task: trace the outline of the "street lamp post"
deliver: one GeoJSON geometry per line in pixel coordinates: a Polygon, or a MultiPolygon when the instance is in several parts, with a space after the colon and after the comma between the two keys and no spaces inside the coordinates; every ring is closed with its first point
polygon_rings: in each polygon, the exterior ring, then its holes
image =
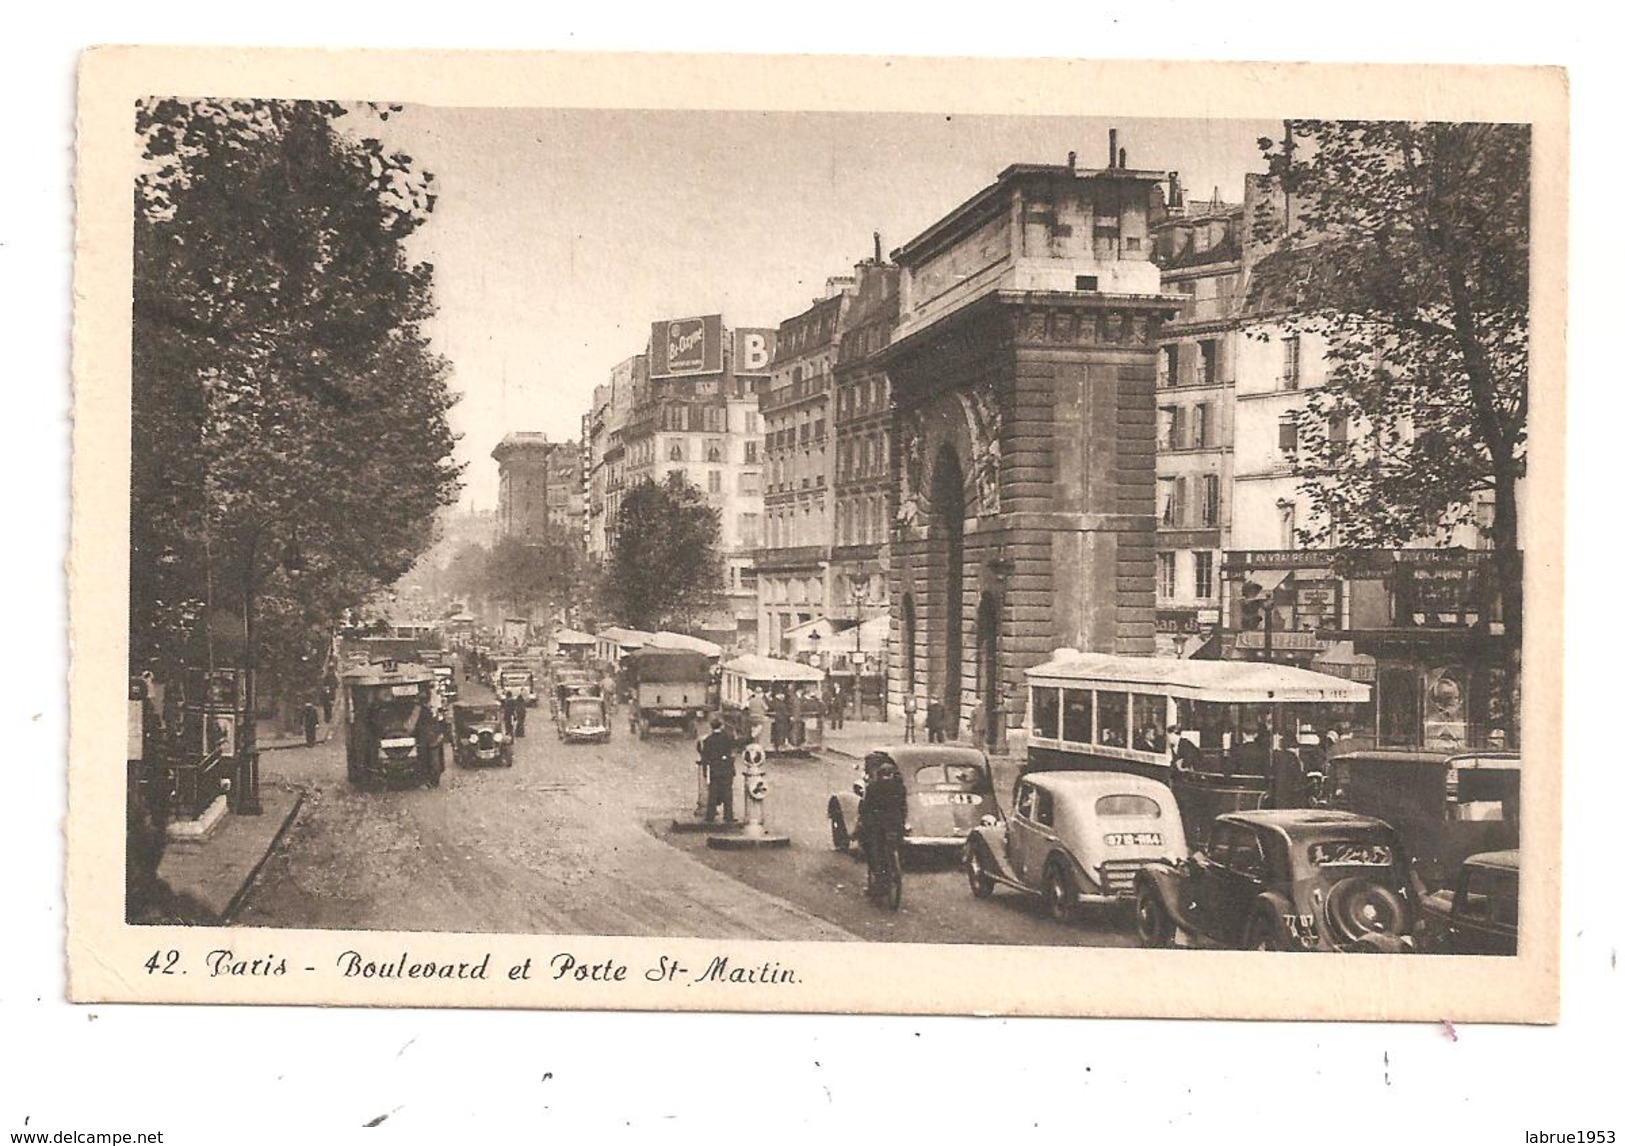
{"type": "Polygon", "coordinates": [[[857,619],[856,632],[856,647],[854,680],[855,690],[854,702],[858,721],[863,721],[863,679],[865,663],[862,647],[862,628],[865,618],[864,609],[869,597],[869,587],[866,574],[864,581],[852,584],[850,593],[857,619]]]}

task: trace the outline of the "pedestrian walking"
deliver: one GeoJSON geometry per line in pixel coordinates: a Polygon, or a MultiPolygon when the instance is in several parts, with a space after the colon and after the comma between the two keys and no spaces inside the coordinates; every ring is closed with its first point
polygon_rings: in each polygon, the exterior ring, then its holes
{"type": "Polygon", "coordinates": [[[323,683],[321,690],[322,718],[324,723],[331,724],[333,707],[336,695],[336,687],[334,682],[330,679],[323,683]]]}
{"type": "Polygon", "coordinates": [[[706,823],[714,822],[719,804],[723,809],[725,823],[735,823],[733,799],[734,763],[735,741],[725,730],[721,718],[712,718],[711,732],[700,744],[701,763],[706,768],[708,785],[705,818],[706,823]]]}
{"type": "Polygon", "coordinates": [[[316,743],[317,725],[317,709],[315,703],[307,701],[303,706],[302,717],[306,747],[314,747],[316,743]]]}
{"type": "Polygon", "coordinates": [[[524,738],[527,712],[527,705],[523,697],[516,694],[513,699],[514,715],[514,737],[519,738],[524,738]]]}
{"type": "Polygon", "coordinates": [[[986,717],[985,710],[979,699],[973,702],[968,721],[969,732],[972,744],[979,748],[984,747],[986,742],[986,717]]]}
{"type": "Polygon", "coordinates": [[[945,743],[945,736],[946,712],[942,700],[933,696],[928,703],[925,722],[929,743],[945,743]]]}
{"type": "Polygon", "coordinates": [[[904,743],[915,743],[915,722],[917,711],[917,700],[912,690],[904,692],[902,703],[904,722],[904,743]]]}
{"type": "Polygon", "coordinates": [[[830,708],[831,724],[832,729],[841,729],[844,725],[847,702],[845,691],[842,685],[838,683],[833,688],[830,708]]]}

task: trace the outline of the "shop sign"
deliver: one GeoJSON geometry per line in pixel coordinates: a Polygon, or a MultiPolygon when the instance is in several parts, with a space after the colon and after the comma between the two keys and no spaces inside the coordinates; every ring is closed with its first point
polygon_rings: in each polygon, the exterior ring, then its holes
{"type": "Polygon", "coordinates": [[[698,317],[656,322],[652,324],[651,345],[652,362],[650,374],[654,377],[719,372],[721,368],[721,315],[710,315],[698,317]]]}
{"type": "Polygon", "coordinates": [[[1195,635],[1201,631],[1196,609],[1158,609],[1156,616],[1156,632],[1173,635],[1195,635]]]}
{"type": "Polygon", "coordinates": [[[752,329],[736,329],[733,333],[734,348],[733,369],[735,374],[769,373],[775,350],[777,333],[775,329],[752,329]]]}
{"type": "MultiPolygon", "coordinates": [[[[1313,631],[1284,630],[1272,632],[1270,636],[1270,645],[1275,651],[1320,652],[1330,648],[1330,642],[1319,639],[1313,631]]],[[[1258,630],[1248,630],[1236,633],[1235,647],[1240,649],[1261,650],[1265,647],[1265,633],[1258,630]]]]}

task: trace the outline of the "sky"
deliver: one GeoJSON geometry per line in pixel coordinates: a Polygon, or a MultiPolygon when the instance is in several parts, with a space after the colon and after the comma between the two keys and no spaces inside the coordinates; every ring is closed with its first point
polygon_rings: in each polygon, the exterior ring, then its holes
{"type": "Polygon", "coordinates": [[[1075,149],[1081,168],[1105,166],[1109,128],[1116,127],[1132,168],[1179,172],[1190,196],[1239,199],[1245,172],[1262,169],[1257,139],[1280,131],[1278,121],[1154,120],[865,113],[784,113],[408,107],[385,123],[352,121],[434,172],[439,199],[430,222],[411,239],[410,255],[434,263],[438,308],[430,336],[453,364],[453,387],[463,396],[451,416],[465,470],[464,508],[492,508],[498,475],[489,451],[508,431],[542,431],[553,439],[577,438],[593,390],[618,362],[643,351],[651,321],[720,312],[731,326],[776,326],[823,294],[825,282],[871,254],[876,230],[888,254],[984,187],[1012,163],[1063,163],[1075,149]]]}

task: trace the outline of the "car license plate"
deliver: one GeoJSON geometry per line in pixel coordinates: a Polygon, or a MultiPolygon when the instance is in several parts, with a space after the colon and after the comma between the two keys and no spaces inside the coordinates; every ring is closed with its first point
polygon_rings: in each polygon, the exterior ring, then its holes
{"type": "Polygon", "coordinates": [[[391,692],[391,696],[396,697],[414,697],[418,695],[418,690],[417,686],[408,684],[392,685],[391,692]]]}
{"type": "Polygon", "coordinates": [[[962,805],[972,805],[980,802],[978,796],[972,793],[956,792],[924,792],[917,794],[917,801],[925,806],[962,805]]]}
{"type": "Polygon", "coordinates": [[[1163,839],[1160,832],[1138,832],[1136,833],[1106,833],[1103,840],[1108,847],[1124,846],[1162,846],[1163,839]]]}

